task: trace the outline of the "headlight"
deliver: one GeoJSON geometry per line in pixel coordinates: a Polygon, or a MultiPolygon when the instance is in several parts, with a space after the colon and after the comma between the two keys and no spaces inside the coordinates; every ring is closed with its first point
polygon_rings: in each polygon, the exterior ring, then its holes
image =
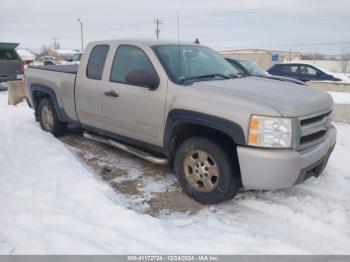
{"type": "Polygon", "coordinates": [[[279,148],[290,148],[292,144],[292,123],[290,118],[274,117],[270,117],[253,115],[250,120],[248,138],[248,144],[252,146],[264,147],[279,148]]]}

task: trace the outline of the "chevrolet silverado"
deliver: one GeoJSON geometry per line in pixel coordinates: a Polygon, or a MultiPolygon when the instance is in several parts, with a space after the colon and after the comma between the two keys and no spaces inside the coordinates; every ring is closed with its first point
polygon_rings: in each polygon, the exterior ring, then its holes
{"type": "Polygon", "coordinates": [[[112,40],[91,42],[83,54],[80,65],[40,66],[26,68],[25,81],[27,96],[42,129],[56,136],[63,134],[68,125],[81,127],[86,138],[109,144],[156,164],[167,165],[173,169],[185,193],[200,203],[209,204],[218,203],[232,198],[240,187],[251,189],[278,189],[287,188],[300,183],[312,176],[320,176],[336,143],[336,130],[330,122],[333,102],[329,94],[292,83],[254,77],[241,77],[239,72],[213,50],[202,45],[176,41],[112,40]]]}

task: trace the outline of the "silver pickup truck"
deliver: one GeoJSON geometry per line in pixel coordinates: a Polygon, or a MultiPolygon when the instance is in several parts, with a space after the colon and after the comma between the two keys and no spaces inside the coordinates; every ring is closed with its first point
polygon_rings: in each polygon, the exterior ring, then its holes
{"type": "Polygon", "coordinates": [[[174,169],[179,182],[185,193],[200,203],[211,204],[231,199],[241,186],[248,189],[282,189],[298,184],[313,176],[320,176],[336,143],[336,130],[330,122],[333,102],[329,94],[291,83],[253,77],[241,77],[231,65],[210,48],[195,44],[173,41],[100,41],[90,43],[84,53],[79,66],[53,66],[31,67],[25,70],[25,83],[28,98],[42,129],[57,136],[63,134],[68,124],[83,128],[86,138],[109,144],[154,163],[167,165],[174,169]]]}

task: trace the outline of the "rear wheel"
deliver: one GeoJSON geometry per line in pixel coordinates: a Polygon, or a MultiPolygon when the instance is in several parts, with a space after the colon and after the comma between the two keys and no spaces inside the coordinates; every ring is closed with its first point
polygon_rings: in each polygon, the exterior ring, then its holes
{"type": "Polygon", "coordinates": [[[179,147],[175,156],[175,172],[179,182],[185,193],[197,201],[203,204],[215,204],[232,198],[236,193],[240,185],[239,173],[233,156],[218,143],[206,138],[198,137],[193,137],[184,141],[179,147]]]}
{"type": "Polygon", "coordinates": [[[57,114],[53,105],[52,101],[48,98],[43,98],[40,102],[38,109],[38,114],[40,125],[43,130],[51,133],[55,136],[59,136],[63,134],[65,130],[66,125],[58,119],[57,114]]]}

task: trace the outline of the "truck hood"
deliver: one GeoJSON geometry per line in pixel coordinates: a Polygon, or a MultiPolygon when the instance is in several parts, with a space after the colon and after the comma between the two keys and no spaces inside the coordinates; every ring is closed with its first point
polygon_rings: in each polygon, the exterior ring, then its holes
{"type": "Polygon", "coordinates": [[[277,110],[282,116],[289,117],[296,117],[308,115],[332,108],[333,102],[331,96],[326,92],[313,89],[301,85],[285,82],[255,77],[248,77],[244,78],[241,78],[225,80],[220,80],[200,82],[196,82],[191,86],[213,94],[213,96],[217,95],[221,95],[226,97],[230,96],[234,99],[243,99],[255,103],[259,103],[277,110]]]}

